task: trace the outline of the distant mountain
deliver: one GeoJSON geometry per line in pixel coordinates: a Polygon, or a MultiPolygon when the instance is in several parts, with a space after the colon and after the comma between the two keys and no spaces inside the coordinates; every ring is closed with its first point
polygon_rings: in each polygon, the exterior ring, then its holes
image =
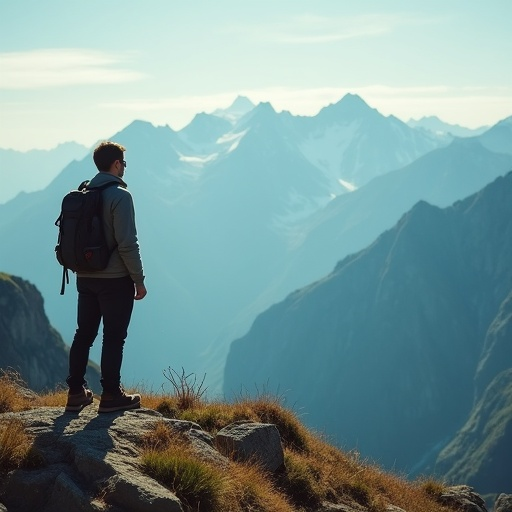
{"type": "Polygon", "coordinates": [[[88,148],[73,142],[66,142],[51,150],[33,150],[25,152],[16,151],[11,149],[0,149],[0,181],[2,185],[0,189],[0,203],[4,203],[12,199],[20,192],[33,192],[45,188],[62,170],[68,164],[73,160],[80,160],[87,154],[88,148]]]}
{"type": "Polygon", "coordinates": [[[512,141],[511,137],[512,131],[512,116],[511,116],[499,122],[480,136],[478,140],[489,150],[503,153],[512,154],[512,141]]]}
{"type": "MultiPolygon", "coordinates": [[[[491,152],[483,147],[479,139],[454,140],[448,147],[435,150],[423,156],[401,169],[384,175],[373,180],[364,187],[351,193],[336,198],[323,209],[315,213],[296,229],[289,232],[290,243],[294,245],[293,257],[284,273],[279,276],[282,288],[290,290],[320,278],[329,272],[341,257],[361,249],[372,242],[383,231],[390,228],[409,209],[420,199],[441,207],[448,206],[457,200],[476,192],[498,176],[512,170],[512,159],[504,154],[491,152]]],[[[512,138],[512,129],[509,134],[512,138]]]]}
{"type": "MultiPolygon", "coordinates": [[[[368,246],[384,231],[391,228],[416,202],[422,200],[441,207],[447,207],[454,202],[478,191],[497,177],[504,174],[512,169],[512,159],[504,153],[493,153],[484,148],[479,138],[454,140],[449,146],[430,152],[404,168],[379,177],[354,192],[336,197],[323,208],[287,230],[288,251],[273,280],[266,284],[265,290],[246,308],[233,318],[213,345],[212,349],[215,360],[225,359],[231,341],[241,336],[249,329],[255,317],[275,302],[279,302],[291,291],[305,286],[327,275],[339,260],[368,246]]],[[[497,147],[501,136],[493,140],[497,147]]]]}
{"type": "Polygon", "coordinates": [[[487,126],[483,126],[478,128],[472,129],[461,126],[457,124],[450,124],[441,120],[436,116],[426,116],[428,117],[423,117],[417,120],[411,119],[406,123],[413,128],[419,128],[440,135],[452,135],[458,137],[470,137],[480,135],[486,131],[489,127],[487,126]]]}
{"type": "Polygon", "coordinates": [[[185,139],[187,143],[199,151],[203,149],[208,149],[215,145],[218,139],[223,135],[231,130],[232,126],[228,120],[211,114],[202,113],[196,115],[189,125],[183,128],[180,132],[180,136],[185,139]]]}
{"type": "MultiPolygon", "coordinates": [[[[425,178],[429,184],[424,190],[441,190],[440,197],[460,200],[468,191],[468,186],[484,185],[510,168],[511,157],[490,152],[475,143],[469,164],[445,140],[423,135],[394,119],[382,116],[358,97],[350,95],[325,110],[320,117],[296,117],[287,112],[277,113],[268,102],[257,105],[231,126],[210,114],[199,115],[181,131],[136,120],[112,138],[126,146],[127,168],[125,178],[134,197],[139,235],[147,277],[148,298],[136,304],[126,346],[123,378],[128,385],[141,382],[158,387],[163,382],[162,370],[170,365],[206,375],[210,392],[219,392],[228,344],[248,330],[256,315],[298,287],[324,275],[350,251],[359,250],[395,222],[420,196],[425,178]],[[371,185],[374,180],[352,192],[337,181],[361,168],[371,173],[371,166],[364,158],[376,161],[375,153],[360,151],[357,160],[347,157],[377,134],[389,142],[377,171],[381,185],[371,185]],[[446,175],[433,168],[430,180],[426,162],[421,179],[403,178],[386,187],[384,178],[401,162],[409,164],[430,152],[428,148],[448,150],[438,159],[434,158],[430,164],[445,170],[446,175]],[[320,154],[330,155],[341,166],[314,164],[320,154]],[[365,228],[366,212],[356,204],[371,205],[372,229],[365,228]],[[344,232],[361,233],[359,240],[341,241],[344,232]],[[398,206],[390,216],[386,211],[395,199],[398,206]],[[367,132],[342,128],[367,125],[367,132]],[[410,185],[414,190],[410,202],[404,200],[410,185]],[[343,214],[343,202],[352,205],[343,214]]],[[[0,207],[0,269],[32,281],[44,295],[47,315],[70,344],[76,324],[76,293],[71,285],[63,298],[59,296],[61,269],[53,256],[57,233],[54,225],[64,193],[96,173],[90,153],[85,160],[72,162],[43,190],[20,196],[0,207]]],[[[100,336],[90,357],[99,361],[100,336]]]]}
{"type": "MultiPolygon", "coordinates": [[[[65,380],[68,374],[68,359],[69,347],[65,344],[60,335],[50,324],[44,310],[43,300],[38,290],[30,283],[18,277],[0,273],[0,338],[2,342],[2,349],[0,353],[0,368],[5,371],[11,369],[18,373],[31,390],[38,391],[52,391],[58,386],[66,387],[65,380]]],[[[87,370],[87,378],[90,385],[98,392],[100,391],[100,378],[98,366],[90,363],[87,370]]]]}
{"type": "Polygon", "coordinates": [[[226,109],[217,109],[211,114],[218,117],[219,117],[228,121],[233,124],[235,123],[246,114],[250,112],[255,106],[247,97],[243,96],[238,96],[232,104],[226,109]]]}
{"type": "Polygon", "coordinates": [[[367,183],[372,179],[387,172],[401,168],[430,151],[448,144],[452,138],[441,137],[425,132],[420,132],[409,127],[394,116],[384,117],[376,110],[370,107],[358,95],[348,94],[337,103],[324,108],[313,118],[294,118],[294,127],[301,136],[300,148],[303,153],[313,164],[321,169],[336,182],[351,190],[367,183]]]}
{"type": "Polygon", "coordinates": [[[510,474],[512,417],[510,413],[512,353],[510,349],[510,299],[512,292],[512,201],[512,173],[498,178],[480,192],[441,210],[421,200],[390,229],[365,249],[344,258],[328,276],[296,291],[258,316],[248,333],[232,343],[225,368],[224,389],[229,394],[265,388],[282,390],[311,426],[343,445],[398,471],[419,472],[429,465],[453,479],[471,482],[482,493],[511,492],[510,481],[499,476],[510,474]],[[457,462],[461,457],[476,465],[460,468],[457,462]],[[437,456],[452,441],[434,465],[437,456]],[[480,383],[476,396],[474,381],[480,383]],[[454,437],[469,417],[468,424],[454,437]]]}

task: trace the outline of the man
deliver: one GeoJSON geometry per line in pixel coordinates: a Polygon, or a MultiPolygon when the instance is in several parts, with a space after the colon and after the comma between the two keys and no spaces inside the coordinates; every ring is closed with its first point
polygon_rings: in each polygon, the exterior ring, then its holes
{"type": "Polygon", "coordinates": [[[69,354],[69,375],[67,379],[69,390],[66,411],[79,411],[93,402],[93,393],[87,386],[85,375],[91,347],[98,333],[100,323],[103,319],[103,342],[101,356],[101,382],[103,390],[98,411],[102,413],[136,408],[140,407],[140,394],[126,394],[122,387],[120,374],[124,345],[132,312],[134,301],[143,299],[147,293],[144,283],[144,276],[135,223],[135,215],[132,197],[123,178],[126,166],[124,158],[125,146],[112,142],[103,142],[94,150],[93,159],[99,172],[90,182],[89,187],[100,186],[113,181],[117,183],[104,189],[102,193],[103,222],[107,244],[112,251],[108,265],[104,270],[88,273],[77,272],[78,308],[77,321],[78,325],[69,354]]]}

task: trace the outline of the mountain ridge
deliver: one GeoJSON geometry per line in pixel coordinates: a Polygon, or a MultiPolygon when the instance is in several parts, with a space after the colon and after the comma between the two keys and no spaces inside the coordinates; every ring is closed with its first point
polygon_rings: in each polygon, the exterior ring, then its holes
{"type": "MultiPolygon", "coordinates": [[[[135,199],[138,229],[149,288],[156,304],[153,308],[149,301],[137,304],[130,333],[134,340],[143,340],[162,353],[162,359],[181,359],[180,365],[210,374],[221,372],[231,332],[248,328],[255,315],[297,285],[296,281],[280,286],[280,279],[295,267],[295,260],[303,258],[304,279],[313,274],[308,265],[315,265],[319,254],[328,257],[327,265],[316,272],[329,272],[343,255],[338,246],[330,244],[312,252],[312,259],[297,254],[296,234],[307,227],[315,212],[342,198],[359,197],[369,184],[352,193],[340,194],[343,187],[338,184],[335,189],[323,170],[313,165],[300,149],[306,129],[314,131],[313,118],[304,125],[303,118],[270,112],[277,126],[274,132],[241,129],[237,124],[210,148],[213,152],[201,160],[179,132],[138,121],[111,137],[127,147],[126,158],[128,165],[125,178],[135,199]],[[149,335],[146,325],[152,325],[149,335]]],[[[53,253],[56,236],[54,224],[63,194],[96,173],[90,158],[69,164],[44,191],[0,206],[0,233],[7,244],[0,254],[0,268],[31,280],[42,290],[50,319],[67,340],[71,340],[76,315],[74,299],[57,297],[61,275],[53,253]],[[20,226],[30,226],[31,236],[20,238],[20,226]],[[41,248],[35,258],[34,247],[41,248]]],[[[158,379],[161,369],[145,355],[144,349],[135,342],[126,349],[127,382],[139,379],[158,379]]],[[[342,217],[327,236],[336,241],[344,230],[357,227],[362,213],[357,212],[346,221],[342,217]]],[[[490,164],[491,173],[482,172],[488,166],[488,153],[479,159],[483,182],[504,171],[490,164]]],[[[345,139],[340,135],[327,140],[320,134],[323,145],[316,150],[321,153],[326,144],[357,143],[357,139],[345,139]]],[[[456,192],[466,184],[460,172],[459,177],[446,187],[454,190],[454,199],[462,197],[456,192]]],[[[370,243],[375,234],[367,234],[365,225],[360,226],[361,243],[370,243]]],[[[374,203],[387,192],[371,185],[374,195],[368,200],[374,203]]],[[[411,140],[399,138],[396,143],[407,148],[411,140]]],[[[92,353],[99,357],[95,346],[92,353]]]]}
{"type": "MultiPolygon", "coordinates": [[[[248,333],[232,343],[225,369],[224,389],[229,396],[239,385],[247,389],[267,383],[287,390],[288,398],[319,421],[315,425],[343,445],[358,446],[362,453],[377,459],[386,466],[409,471],[435,446],[439,452],[464,424],[475,402],[474,380],[488,330],[512,291],[512,277],[509,261],[512,226],[508,197],[512,190],[512,173],[497,179],[481,191],[442,210],[421,200],[391,229],[385,232],[369,247],[340,261],[330,275],[295,292],[257,317],[248,333]],[[326,408],[319,399],[327,388],[330,407],[326,408]],[[352,414],[339,423],[339,415],[348,410],[352,414]],[[407,432],[415,432],[415,439],[410,438],[407,432]],[[246,364],[258,359],[259,365],[246,364]]],[[[505,361],[495,357],[487,370],[488,380],[512,366],[511,353],[501,346],[505,361]]],[[[479,472],[466,480],[484,492],[492,492],[484,473],[479,472]]],[[[497,462],[484,467],[493,474],[501,474],[507,470],[497,462]]],[[[503,433],[499,441],[500,449],[511,455],[503,433]]],[[[461,457],[460,449],[454,458],[461,457]]]]}

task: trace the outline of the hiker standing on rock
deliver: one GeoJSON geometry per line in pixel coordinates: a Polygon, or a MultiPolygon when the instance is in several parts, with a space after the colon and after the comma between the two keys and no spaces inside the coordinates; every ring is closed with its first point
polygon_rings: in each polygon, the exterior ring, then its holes
{"type": "Polygon", "coordinates": [[[102,206],[101,211],[106,244],[112,253],[105,269],[92,272],[77,272],[78,307],[77,321],[78,325],[69,354],[69,375],[66,381],[69,387],[66,411],[78,411],[93,402],[93,393],[87,386],[85,376],[90,350],[98,333],[100,323],[103,319],[103,341],[101,355],[101,384],[103,388],[98,413],[140,408],[140,394],[126,394],[121,385],[121,369],[124,345],[135,300],[143,299],[146,295],[143,268],[137,236],[133,199],[123,179],[126,165],[124,158],[125,146],[112,142],[101,142],[94,151],[93,159],[99,173],[88,183],[87,188],[101,187],[102,206]]]}

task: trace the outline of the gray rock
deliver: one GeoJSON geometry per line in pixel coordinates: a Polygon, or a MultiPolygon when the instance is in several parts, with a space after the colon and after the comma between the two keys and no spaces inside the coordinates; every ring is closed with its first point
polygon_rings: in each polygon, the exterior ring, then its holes
{"type": "Polygon", "coordinates": [[[475,493],[471,487],[463,485],[449,487],[447,491],[440,496],[440,502],[449,506],[455,507],[462,512],[488,512],[483,499],[479,495],[475,493]]]}
{"type": "Polygon", "coordinates": [[[320,508],[314,512],[367,512],[366,508],[356,504],[349,505],[345,504],[336,504],[328,502],[324,502],[320,508]]]}
{"type": "Polygon", "coordinates": [[[239,422],[229,425],[218,432],[215,438],[215,444],[220,452],[227,457],[233,458],[234,460],[244,462],[256,462],[269,471],[274,472],[284,467],[284,454],[278,429],[275,425],[270,424],[239,422]]]}
{"type": "MultiPolygon", "coordinates": [[[[0,501],[9,512],[63,512],[96,512],[107,509],[112,511],[135,512],[183,512],[183,508],[178,498],[168,489],[146,475],[139,465],[138,457],[141,451],[141,441],[143,434],[150,431],[158,421],[166,421],[159,413],[145,409],[102,415],[98,415],[95,406],[89,406],[79,414],[65,413],[63,408],[49,407],[0,415],[1,419],[19,418],[25,423],[27,432],[35,438],[34,444],[45,460],[44,468],[12,471],[0,483],[0,501]]],[[[194,446],[198,449],[213,450],[200,436],[195,436],[194,446]]],[[[189,422],[183,422],[178,426],[184,431],[199,427],[189,422]]],[[[175,422],[168,422],[174,429],[175,422]]]]}
{"type": "Polygon", "coordinates": [[[500,494],[496,500],[494,508],[495,512],[512,512],[512,495],[510,494],[500,494]]]}

